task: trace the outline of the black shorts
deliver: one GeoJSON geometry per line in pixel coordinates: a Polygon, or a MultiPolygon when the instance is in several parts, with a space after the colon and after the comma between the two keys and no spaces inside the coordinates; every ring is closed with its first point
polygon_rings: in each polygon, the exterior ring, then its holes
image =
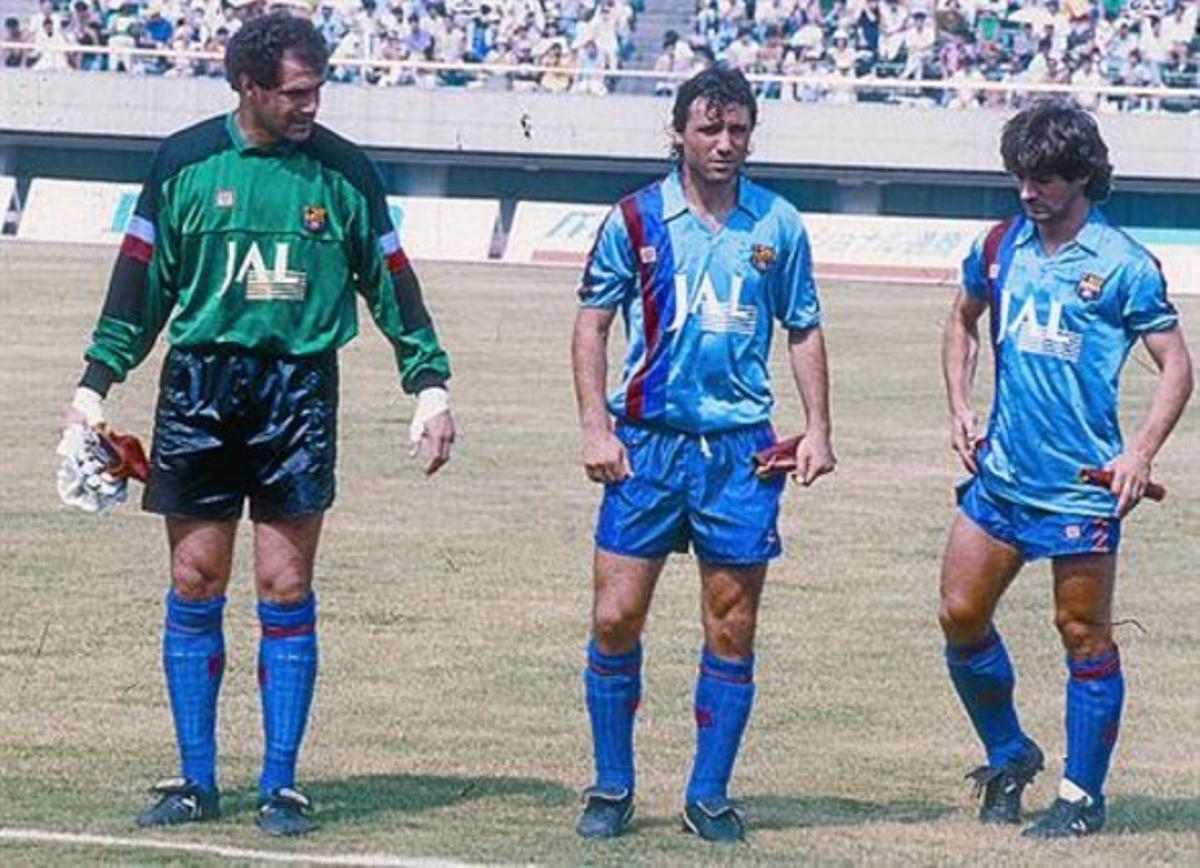
{"type": "Polygon", "coordinates": [[[244,498],[249,498],[252,521],[268,521],[320,513],[332,504],[335,494],[336,426],[338,387],[337,359],[334,352],[302,357],[263,356],[220,348],[172,348],[162,369],[150,463],[150,475],[142,506],[151,512],[184,517],[219,520],[241,518],[244,498]]]}

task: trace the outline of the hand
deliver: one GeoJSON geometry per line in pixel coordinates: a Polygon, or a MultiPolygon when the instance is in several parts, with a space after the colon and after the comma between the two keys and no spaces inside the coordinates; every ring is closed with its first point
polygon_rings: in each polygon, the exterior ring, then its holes
{"type": "Polygon", "coordinates": [[[951,420],[951,449],[957,453],[965,469],[973,475],[978,473],[977,453],[982,440],[978,417],[970,410],[953,413],[951,420]]]}
{"type": "Polygon", "coordinates": [[[65,430],[74,425],[81,425],[89,427],[94,427],[104,422],[103,409],[102,405],[103,399],[97,392],[85,387],[78,387],[72,401],[64,413],[60,421],[60,429],[65,430]]]}
{"type": "Polygon", "coordinates": [[[1116,512],[1118,518],[1123,517],[1134,508],[1144,495],[1150,480],[1151,470],[1150,461],[1135,452],[1123,452],[1106,466],[1112,473],[1111,492],[1118,497],[1116,512]]]}
{"type": "Polygon", "coordinates": [[[832,472],[836,465],[836,458],[833,452],[828,434],[822,432],[808,431],[800,442],[796,454],[796,468],[792,478],[805,487],[809,487],[820,477],[832,472]]]}
{"type": "Polygon", "coordinates": [[[624,446],[610,429],[584,431],[583,440],[583,461],[586,474],[591,481],[601,483],[612,483],[619,482],[632,475],[624,446]]]}
{"type": "Polygon", "coordinates": [[[432,475],[450,460],[452,446],[456,435],[455,425],[449,408],[448,395],[444,388],[432,387],[420,391],[416,410],[410,428],[410,457],[425,456],[425,465],[423,472],[428,476],[432,475]]]}

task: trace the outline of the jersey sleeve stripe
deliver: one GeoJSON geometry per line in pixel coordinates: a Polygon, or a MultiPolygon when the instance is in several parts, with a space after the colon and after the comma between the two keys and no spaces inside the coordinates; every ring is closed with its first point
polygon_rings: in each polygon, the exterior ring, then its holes
{"type": "Polygon", "coordinates": [[[132,233],[128,233],[124,236],[119,253],[144,265],[148,265],[153,255],[153,245],[146,242],[132,233]]]}

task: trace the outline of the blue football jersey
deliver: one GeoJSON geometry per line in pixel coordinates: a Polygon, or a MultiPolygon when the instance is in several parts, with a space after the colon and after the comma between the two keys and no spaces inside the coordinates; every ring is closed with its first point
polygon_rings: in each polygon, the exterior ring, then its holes
{"type": "Polygon", "coordinates": [[[799,331],[820,324],[820,313],[807,236],[797,211],[782,198],[743,177],[739,178],[737,204],[720,230],[714,232],[688,209],[677,171],[621,200],[609,213],[599,231],[579,288],[580,303],[586,307],[622,310],[628,347],[621,384],[609,397],[608,406],[614,417],[637,424],[659,425],[691,433],[714,432],[767,421],[773,404],[768,364],[774,322],[799,331]]]}
{"type": "Polygon", "coordinates": [[[989,303],[996,376],[995,392],[985,442],[980,455],[980,478],[989,492],[1007,500],[1051,511],[1111,517],[1117,499],[1105,490],[1079,481],[1082,467],[1101,467],[1121,453],[1123,443],[1118,421],[1118,380],[1132,345],[1144,334],[1173,328],[1178,315],[1167,299],[1165,281],[1154,257],[1094,209],[1075,239],[1049,256],[1041,248],[1034,223],[1022,216],[998,225],[978,239],[963,262],[963,287],[968,294],[989,303]]]}

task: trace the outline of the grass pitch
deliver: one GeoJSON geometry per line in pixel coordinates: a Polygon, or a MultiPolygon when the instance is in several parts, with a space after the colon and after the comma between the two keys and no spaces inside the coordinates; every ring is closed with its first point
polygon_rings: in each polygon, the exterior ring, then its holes
{"type": "MultiPolygon", "coordinates": [[[[700,635],[695,564],[683,556],[668,564],[648,626],[645,694],[638,727],[639,811],[634,833],[615,843],[591,846],[575,839],[576,790],[588,780],[590,759],[579,674],[590,598],[590,531],[599,492],[579,470],[568,356],[574,274],[494,266],[422,266],[429,302],[455,367],[453,393],[462,435],[455,460],[431,483],[405,458],[409,402],[399,399],[391,352],[369,322],[344,355],[338,497],[317,563],[322,668],[300,776],[317,802],[322,830],[305,842],[265,842],[251,826],[261,735],[255,678],[256,630],[243,535],[227,612],[228,663],[219,722],[225,818],[210,826],[150,834],[130,829],[146,785],[176,766],[158,657],[167,560],[161,522],[129,505],[99,520],[65,509],[54,494],[56,419],[73,391],[113,251],[1,244],[0,434],[7,466],[0,539],[0,829],[27,828],[315,854],[375,853],[489,862],[601,863],[1056,864],[1196,863],[1200,856],[1200,693],[1197,689],[1200,448],[1195,413],[1185,419],[1155,470],[1172,491],[1165,506],[1144,505],[1127,524],[1116,610],[1146,627],[1119,630],[1128,681],[1127,714],[1110,784],[1109,831],[1085,842],[1037,846],[1006,829],[979,828],[965,773],[981,756],[944,672],[935,614],[937,573],[954,480],[937,359],[947,292],[880,286],[823,285],[832,371],[838,471],[809,492],[788,488],[781,525],[788,552],[772,568],[761,619],[758,702],[734,780],[752,831],[748,846],[717,851],[679,833],[677,815],[692,746],[691,695],[700,635]]],[[[1038,563],[1017,580],[999,616],[1019,673],[1018,697],[1025,724],[1054,760],[1027,795],[1036,810],[1051,800],[1061,767],[1064,666],[1051,623],[1049,570],[1038,563]]],[[[6,842],[0,837],[0,863],[215,863],[203,855],[6,842]]],[[[110,399],[110,417],[121,427],[149,434],[161,348],[110,399]]],[[[1143,406],[1154,377],[1132,362],[1126,372],[1127,429],[1143,406]]],[[[798,427],[798,399],[778,364],[779,430],[798,427]]],[[[1185,322],[1200,314],[1200,304],[1182,299],[1185,322]]]]}

